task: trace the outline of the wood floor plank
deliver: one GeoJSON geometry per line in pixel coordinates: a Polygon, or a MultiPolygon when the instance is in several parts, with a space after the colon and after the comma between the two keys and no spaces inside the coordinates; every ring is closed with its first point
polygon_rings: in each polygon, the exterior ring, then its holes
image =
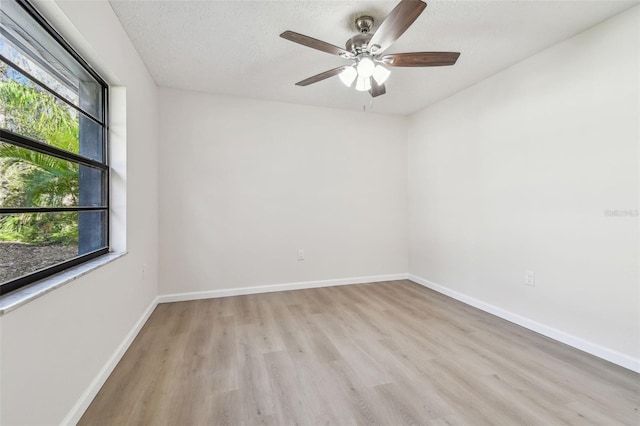
{"type": "Polygon", "coordinates": [[[341,360],[331,363],[333,373],[332,375],[339,385],[340,389],[339,396],[348,403],[350,416],[349,423],[355,423],[363,425],[379,425],[387,423],[390,419],[385,418],[381,414],[383,413],[380,401],[375,398],[374,390],[370,387],[365,386],[358,374],[352,369],[352,365],[346,361],[341,360]]]}
{"type": "Polygon", "coordinates": [[[157,307],[80,421],[80,425],[346,425],[350,424],[411,425],[640,425],[640,375],[557,342],[408,281],[384,282],[163,304],[157,307]]]}
{"type": "Polygon", "coordinates": [[[257,421],[257,424],[269,424],[273,421],[273,417],[275,413],[275,403],[270,390],[270,383],[264,359],[261,352],[255,350],[252,342],[253,336],[250,329],[241,326],[237,328],[237,367],[239,378],[239,389],[242,389],[241,396],[243,401],[242,405],[242,415],[243,423],[247,424],[252,421],[257,421]]]}
{"type": "Polygon", "coordinates": [[[264,353],[265,363],[271,386],[270,390],[275,397],[276,405],[276,413],[278,419],[287,419],[287,423],[298,425],[305,425],[312,424],[311,420],[313,415],[304,383],[301,382],[298,374],[292,374],[295,370],[293,361],[287,351],[264,353]]]}

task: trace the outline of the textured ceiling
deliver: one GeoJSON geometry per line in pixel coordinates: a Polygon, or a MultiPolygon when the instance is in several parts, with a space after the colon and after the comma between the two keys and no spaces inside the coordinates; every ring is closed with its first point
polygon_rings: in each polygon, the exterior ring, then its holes
{"type": "Polygon", "coordinates": [[[461,55],[456,65],[449,67],[423,68],[394,68],[386,84],[387,94],[373,100],[369,95],[346,87],[336,77],[305,87],[294,86],[295,82],[350,61],[302,46],[280,38],[279,34],[286,30],[296,31],[341,47],[355,32],[352,22],[355,17],[364,14],[372,15],[378,22],[391,11],[398,1],[164,1],[110,0],[111,4],[156,82],[160,86],[319,106],[397,114],[410,114],[477,82],[517,62],[639,3],[632,1],[432,1],[414,24],[387,52],[392,53],[419,51],[459,51],[461,55]]]}

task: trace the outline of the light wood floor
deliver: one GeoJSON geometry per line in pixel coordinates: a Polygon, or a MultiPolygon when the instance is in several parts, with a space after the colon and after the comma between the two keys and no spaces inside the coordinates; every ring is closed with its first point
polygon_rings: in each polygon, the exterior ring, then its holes
{"type": "Polygon", "coordinates": [[[80,421],[81,425],[259,425],[434,424],[559,425],[563,424],[640,425],[640,375],[611,364],[470,307],[406,280],[165,304],[159,305],[80,421]]]}

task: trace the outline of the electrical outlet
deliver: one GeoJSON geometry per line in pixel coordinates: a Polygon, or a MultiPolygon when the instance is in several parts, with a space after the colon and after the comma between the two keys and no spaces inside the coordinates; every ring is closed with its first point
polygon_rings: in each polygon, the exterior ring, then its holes
{"type": "Polygon", "coordinates": [[[525,272],[525,285],[531,286],[535,286],[535,273],[532,271],[528,270],[526,271],[525,272]]]}
{"type": "Polygon", "coordinates": [[[301,261],[305,259],[305,254],[303,249],[299,249],[298,252],[298,260],[301,261]]]}

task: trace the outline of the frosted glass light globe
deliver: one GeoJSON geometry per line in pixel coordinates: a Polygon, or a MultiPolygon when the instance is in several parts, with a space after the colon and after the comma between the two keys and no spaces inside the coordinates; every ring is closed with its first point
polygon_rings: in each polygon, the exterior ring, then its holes
{"type": "Polygon", "coordinates": [[[355,68],[351,66],[342,71],[339,75],[340,80],[348,87],[350,87],[353,83],[357,76],[357,72],[355,68]]]}
{"type": "Polygon", "coordinates": [[[364,57],[359,60],[357,65],[357,69],[358,75],[364,77],[368,78],[372,76],[374,72],[375,66],[374,62],[368,57],[364,57]]]}
{"type": "Polygon", "coordinates": [[[391,72],[387,69],[379,65],[376,65],[373,73],[373,77],[379,85],[381,85],[386,81],[389,76],[391,72]]]}
{"type": "Polygon", "coordinates": [[[371,89],[371,86],[370,77],[364,77],[360,75],[357,79],[356,86],[356,90],[361,91],[367,91],[371,89]]]}

